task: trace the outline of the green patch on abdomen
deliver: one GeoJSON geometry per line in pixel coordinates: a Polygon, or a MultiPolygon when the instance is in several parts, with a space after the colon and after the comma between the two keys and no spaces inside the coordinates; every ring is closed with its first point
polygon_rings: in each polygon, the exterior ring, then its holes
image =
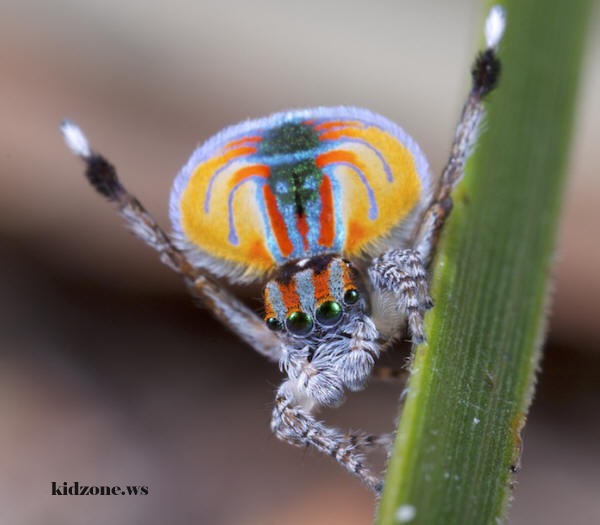
{"type": "Polygon", "coordinates": [[[319,139],[318,132],[306,124],[289,122],[267,131],[258,146],[257,154],[261,156],[271,156],[309,151],[319,147],[319,139]]]}
{"type": "Polygon", "coordinates": [[[323,173],[316,165],[314,159],[308,159],[300,161],[276,165],[271,168],[268,183],[280,204],[285,205],[295,204],[296,215],[301,216],[305,215],[305,210],[317,202],[319,195],[319,187],[323,177],[323,173]]]}

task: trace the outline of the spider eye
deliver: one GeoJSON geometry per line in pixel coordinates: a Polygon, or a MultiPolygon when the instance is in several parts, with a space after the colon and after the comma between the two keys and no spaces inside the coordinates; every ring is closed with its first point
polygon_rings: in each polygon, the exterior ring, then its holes
{"type": "Polygon", "coordinates": [[[286,325],[289,331],[295,335],[306,335],[312,330],[313,326],[313,321],[311,317],[307,314],[303,312],[296,311],[291,313],[287,318],[286,325]]]}
{"type": "Polygon", "coordinates": [[[281,322],[275,317],[271,317],[266,320],[267,327],[272,331],[280,331],[283,327],[281,322]]]}
{"type": "Polygon", "coordinates": [[[359,298],[359,294],[357,290],[353,289],[349,289],[351,290],[347,290],[344,296],[344,301],[348,304],[353,304],[357,302],[359,298]]]}
{"type": "Polygon", "coordinates": [[[317,308],[316,313],[316,317],[319,322],[324,325],[332,325],[336,323],[340,318],[342,314],[342,307],[338,302],[334,301],[325,301],[317,308]]]}

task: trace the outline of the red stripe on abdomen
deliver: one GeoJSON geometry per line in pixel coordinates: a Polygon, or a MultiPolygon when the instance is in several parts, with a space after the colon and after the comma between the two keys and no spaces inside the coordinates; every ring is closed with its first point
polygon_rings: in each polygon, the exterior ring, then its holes
{"type": "Polygon", "coordinates": [[[321,246],[331,247],[333,245],[335,234],[335,223],[333,205],[333,196],[330,178],[326,174],[322,181],[319,189],[321,204],[321,210],[319,219],[320,229],[320,236],[318,242],[321,246]]]}
{"type": "Polygon", "coordinates": [[[281,253],[284,257],[288,257],[293,252],[293,246],[289,238],[286,225],[282,215],[278,209],[276,197],[266,183],[263,187],[263,193],[271,225],[271,228],[274,234],[281,253]]]}

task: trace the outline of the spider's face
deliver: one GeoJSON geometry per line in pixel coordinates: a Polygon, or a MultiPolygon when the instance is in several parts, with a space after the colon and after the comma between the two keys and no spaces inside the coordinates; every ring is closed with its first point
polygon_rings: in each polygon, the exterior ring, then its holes
{"type": "Polygon", "coordinates": [[[267,283],[264,290],[265,308],[265,321],[271,330],[286,333],[299,343],[314,340],[322,340],[336,334],[342,326],[347,325],[352,319],[363,315],[366,304],[358,271],[350,262],[334,255],[319,255],[311,258],[294,261],[283,266],[276,278],[267,283]]]}

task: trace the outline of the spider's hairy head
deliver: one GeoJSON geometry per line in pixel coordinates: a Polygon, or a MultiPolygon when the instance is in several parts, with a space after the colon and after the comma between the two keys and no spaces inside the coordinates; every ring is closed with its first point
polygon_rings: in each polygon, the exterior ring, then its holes
{"type": "Polygon", "coordinates": [[[335,254],[325,254],[289,262],[281,267],[276,277],[267,283],[264,289],[265,311],[265,320],[271,330],[287,332],[295,340],[315,339],[322,340],[335,334],[341,326],[347,325],[354,318],[364,315],[366,304],[364,289],[358,270],[348,261],[335,254]]]}

